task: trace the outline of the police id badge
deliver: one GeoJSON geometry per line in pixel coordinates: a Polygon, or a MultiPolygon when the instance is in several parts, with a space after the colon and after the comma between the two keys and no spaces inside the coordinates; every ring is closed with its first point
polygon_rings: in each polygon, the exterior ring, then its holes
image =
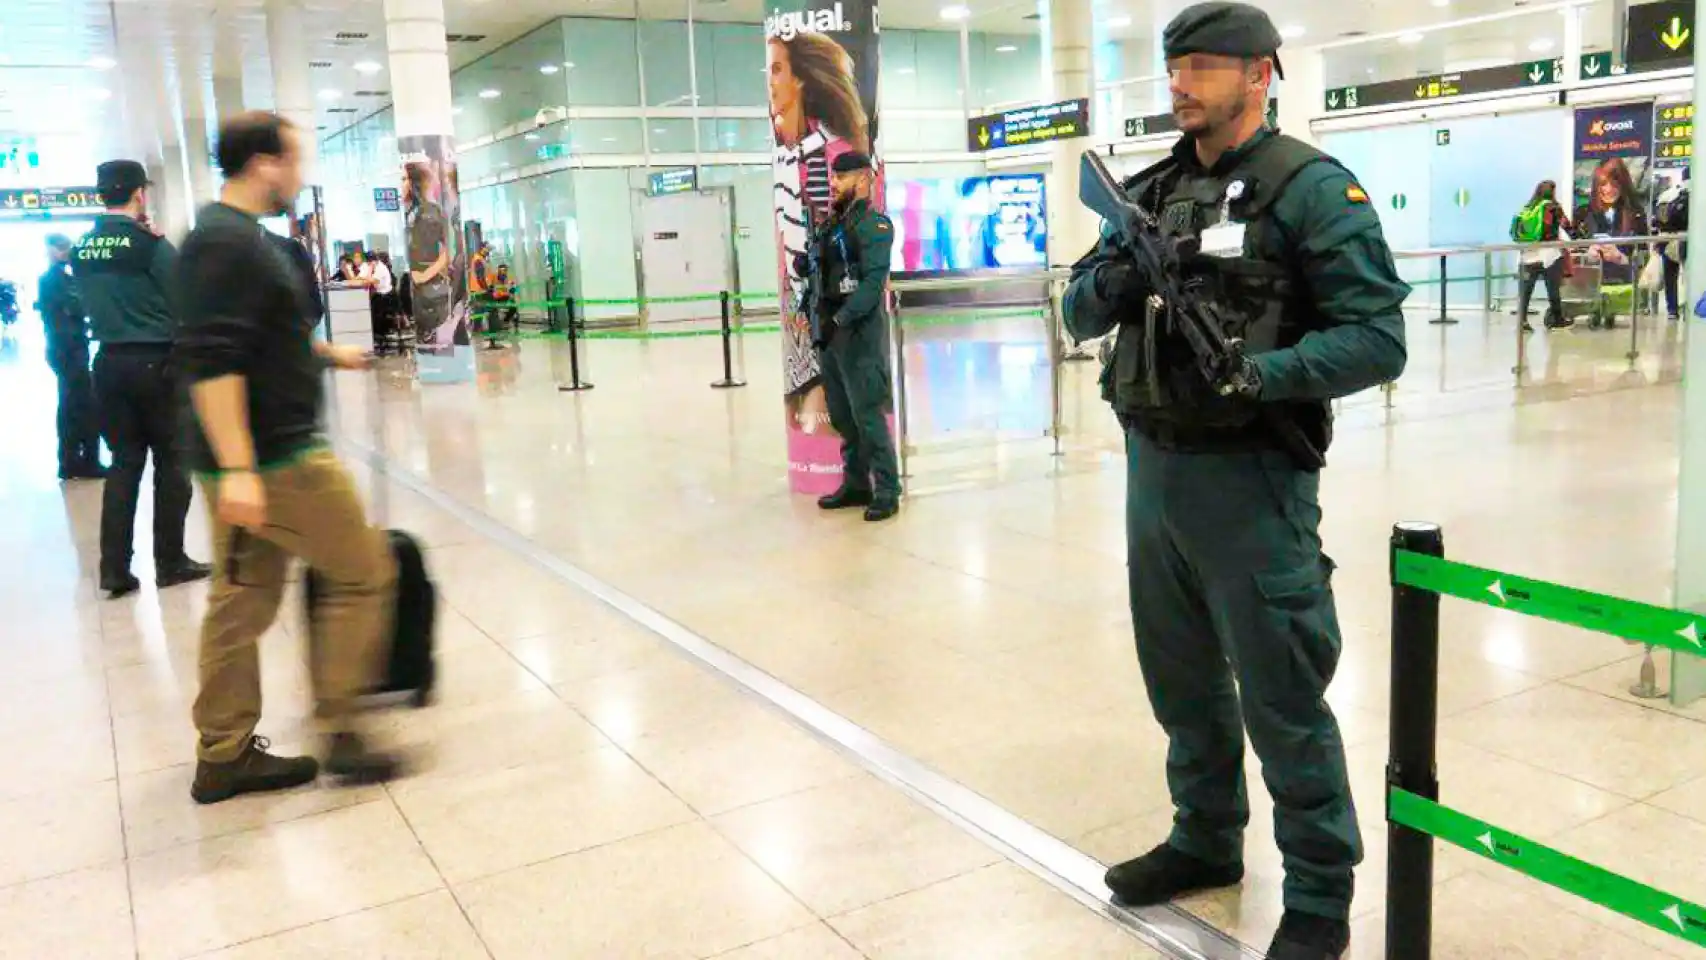
{"type": "Polygon", "coordinates": [[[850,295],[856,291],[858,284],[851,276],[841,278],[839,285],[839,292],[843,295],[850,295]]]}
{"type": "Polygon", "coordinates": [[[1245,224],[1230,220],[1230,208],[1232,203],[1241,199],[1247,190],[1244,180],[1238,179],[1231,182],[1226,186],[1220,208],[1220,223],[1204,230],[1200,236],[1200,252],[1207,256],[1229,258],[1243,256],[1245,224]]]}

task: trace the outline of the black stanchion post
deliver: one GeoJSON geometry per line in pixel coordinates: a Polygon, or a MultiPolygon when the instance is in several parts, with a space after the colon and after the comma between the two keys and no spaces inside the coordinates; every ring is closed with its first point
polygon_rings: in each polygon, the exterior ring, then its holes
{"type": "MultiPolygon", "coordinates": [[[[1436,760],[1439,651],[1439,594],[1399,584],[1396,573],[1398,550],[1436,557],[1444,556],[1442,528],[1430,523],[1401,523],[1394,526],[1391,541],[1391,679],[1388,786],[1435,801],[1439,795],[1436,760]]],[[[1426,960],[1430,957],[1433,884],[1433,842],[1430,836],[1393,822],[1388,814],[1386,960],[1426,960]]]]}
{"type": "Polygon", "coordinates": [[[723,372],[723,378],[710,384],[714,389],[725,389],[746,386],[745,382],[734,378],[732,366],[732,296],[728,290],[720,293],[720,330],[723,372]]]}
{"type": "Polygon", "coordinates": [[[593,384],[582,380],[580,371],[579,348],[579,330],[582,324],[577,320],[574,297],[570,297],[566,299],[567,305],[566,332],[570,363],[571,383],[558,385],[559,392],[575,392],[593,389],[593,384]]]}
{"type": "Polygon", "coordinates": [[[1448,256],[1442,253],[1439,257],[1439,312],[1437,317],[1429,322],[1436,325],[1443,325],[1456,324],[1456,320],[1448,316],[1448,302],[1449,284],[1447,260],[1448,256]]]}

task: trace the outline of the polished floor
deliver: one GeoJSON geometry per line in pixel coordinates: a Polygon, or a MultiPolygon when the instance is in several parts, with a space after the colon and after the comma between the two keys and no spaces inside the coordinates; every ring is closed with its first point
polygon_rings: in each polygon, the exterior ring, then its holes
{"type": "MultiPolygon", "coordinates": [[[[336,379],[330,418],[379,516],[422,535],[444,595],[444,697],[433,709],[382,716],[384,736],[412,753],[415,775],[383,789],[305,791],[199,809],[187,801],[198,587],[99,602],[89,579],[99,488],[52,480],[52,381],[30,339],[5,344],[0,389],[9,424],[0,464],[0,957],[414,957],[1141,958],[1158,954],[1050,875],[929,804],[588,592],[589,577],[780,682],[791,694],[1084,854],[1109,862],[1148,849],[1170,817],[1161,767],[1164,745],[1144,703],[1125,606],[1120,439],[1095,394],[1093,363],[1065,367],[1056,457],[1046,352],[1033,320],[920,327],[907,341],[910,500],[898,521],[878,527],[822,514],[786,492],[776,338],[754,334],[743,343],[748,388],[720,392],[715,338],[586,344],[588,393],[558,393],[569,366],[560,342],[482,354],[477,384],[421,388],[403,363],[336,379]]],[[[1354,957],[1382,956],[1385,832],[1381,817],[1389,661],[1385,542],[1396,519],[1440,521],[1453,557],[1657,603],[1666,601],[1674,544],[1679,327],[1648,323],[1631,362],[1628,330],[1543,332],[1527,338],[1524,387],[1512,387],[1519,340],[1510,318],[1463,314],[1455,327],[1412,319],[1410,371],[1394,390],[1347,399],[1323,492],[1346,648],[1331,698],[1345,729],[1368,849],[1355,908],[1354,957]]],[[[1640,655],[1621,642],[1447,601],[1443,635],[1441,775],[1447,803],[1679,895],[1706,900],[1706,715],[1628,696],[1640,655]]],[[[1445,850],[1439,867],[1435,957],[1621,958],[1691,956],[1695,948],[1445,850]]],[[[1193,898],[1190,912],[1258,949],[1279,917],[1279,864],[1252,759],[1255,808],[1243,891],[1193,898]]],[[[283,747],[305,745],[306,683],[296,622],[287,616],[266,645],[267,735],[283,747]]]]}

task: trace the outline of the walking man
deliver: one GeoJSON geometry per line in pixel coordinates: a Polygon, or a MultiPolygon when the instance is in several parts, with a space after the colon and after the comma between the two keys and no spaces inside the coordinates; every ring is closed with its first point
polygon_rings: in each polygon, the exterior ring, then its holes
{"type": "Polygon", "coordinates": [[[302,185],[302,131],[274,113],[245,113],[225,120],[218,134],[217,158],[225,179],[220,200],[204,209],[186,243],[180,268],[184,323],[177,357],[190,384],[197,429],[192,432],[192,461],[210,507],[217,569],[200,635],[199,693],[193,711],[199,737],[192,799],[205,805],[250,792],[285,789],[314,781],[322,765],[311,757],[277,757],[255,733],[262,707],[257,643],[279,613],[290,559],[297,556],[317,572],[322,586],[310,616],[309,659],[327,772],[349,784],[388,781],[398,770],[393,757],[371,750],[356,730],[356,699],[374,686],[390,621],[395,569],[385,534],[369,524],[349,474],[319,436],[322,369],[364,369],[369,359],[358,347],[334,346],[313,338],[318,316],[284,242],[268,233],[260,218],[290,213],[302,185]]]}
{"type": "Polygon", "coordinates": [[[1348,948],[1353,876],[1362,848],[1339,728],[1324,696],[1338,661],[1341,641],[1330,584],[1333,566],[1320,547],[1319,469],[1332,432],[1329,401],[1398,377],[1406,360],[1402,305],[1407,294],[1368,198],[1349,172],[1318,150],[1264,126],[1270,82],[1279,72],[1280,36],[1265,13],[1247,4],[1215,2],[1192,5],[1166,26],[1163,41],[1180,139],[1171,156],[1126,182],[1127,197],[1156,216],[1162,236],[1184,252],[1181,278],[1218,306],[1226,337],[1242,339],[1250,354],[1209,377],[1171,319],[1180,305],[1160,301],[1118,229],[1106,229],[1096,248],[1075,266],[1066,298],[1066,322],[1080,341],[1119,331],[1102,386],[1126,430],[1128,568],[1137,652],[1152,708],[1168,736],[1167,778],[1176,812],[1171,835],[1155,850],[1109,869],[1106,881],[1119,901],[1141,907],[1242,880],[1243,833],[1249,818],[1242,758],[1247,731],[1274,802],[1274,833],[1285,864],[1284,913],[1267,955],[1272,960],[1338,960],[1348,948]]]}
{"type": "Polygon", "coordinates": [[[184,552],[184,526],[191,499],[191,484],[176,455],[181,399],[168,361],[176,328],[170,286],[177,254],[170,242],[145,227],[149,181],[144,166],[132,160],[113,160],[97,167],[97,190],[107,211],[96,218],[95,228],[79,240],[71,260],[73,274],[100,349],[93,368],[101,432],[114,460],[103,493],[99,587],[113,599],[139,590],[141,582],[131,573],[135,519],[143,474],[151,458],[153,466],[153,548],[157,586],[164,588],[207,578],[212,568],[189,558],[184,552]]]}

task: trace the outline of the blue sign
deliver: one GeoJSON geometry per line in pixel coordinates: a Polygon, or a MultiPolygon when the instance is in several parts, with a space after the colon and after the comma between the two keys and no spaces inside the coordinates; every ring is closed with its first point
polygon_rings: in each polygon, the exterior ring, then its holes
{"type": "Polygon", "coordinates": [[[974,153],[1003,148],[1031,146],[1061,140],[1090,136],[1089,102],[1085,99],[1077,99],[977,117],[968,122],[968,151],[974,153]]]}
{"type": "Polygon", "coordinates": [[[652,173],[649,179],[649,195],[654,196],[662,196],[690,192],[697,189],[697,168],[683,168],[652,173]]]}
{"type": "Polygon", "coordinates": [[[382,188],[374,188],[374,198],[376,212],[400,212],[400,188],[380,187],[382,188]]]}
{"type": "Polygon", "coordinates": [[[1575,114],[1575,159],[1580,160],[1597,160],[1615,157],[1646,157],[1650,155],[1653,130],[1653,106],[1650,102],[1579,108],[1575,114]]]}

